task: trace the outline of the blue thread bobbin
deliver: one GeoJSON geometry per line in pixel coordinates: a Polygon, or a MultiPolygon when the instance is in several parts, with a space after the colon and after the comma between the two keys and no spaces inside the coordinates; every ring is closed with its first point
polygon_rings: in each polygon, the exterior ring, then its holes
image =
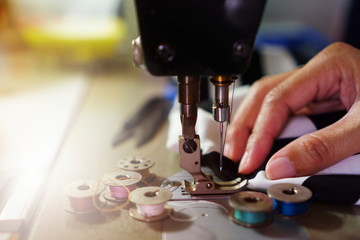
{"type": "Polygon", "coordinates": [[[303,186],[295,184],[285,183],[279,183],[281,184],[276,184],[270,187],[267,192],[269,196],[273,199],[274,205],[273,204],[275,213],[285,218],[295,219],[307,214],[309,211],[309,206],[311,202],[312,192],[307,188],[303,186]]]}
{"type": "Polygon", "coordinates": [[[230,217],[233,222],[239,225],[246,227],[253,228],[262,227],[266,226],[271,223],[273,219],[272,215],[273,203],[271,199],[265,194],[257,192],[248,191],[244,192],[240,192],[235,194],[230,197],[229,202],[230,206],[234,209],[230,212],[230,217]]]}

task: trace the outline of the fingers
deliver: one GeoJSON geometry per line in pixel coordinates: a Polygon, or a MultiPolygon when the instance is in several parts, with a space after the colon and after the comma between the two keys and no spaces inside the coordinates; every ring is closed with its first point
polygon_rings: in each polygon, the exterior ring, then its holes
{"type": "Polygon", "coordinates": [[[296,71],[296,70],[270,77],[266,77],[254,83],[249,92],[243,101],[241,105],[232,119],[232,121],[228,128],[226,142],[224,151],[224,155],[231,159],[235,162],[238,162],[243,155],[248,138],[253,128],[259,112],[261,107],[262,102],[267,93],[285,79],[296,71]]]}
{"type": "MultiPolygon", "coordinates": [[[[355,49],[343,44],[334,44],[319,54],[305,66],[297,71],[268,93],[265,98],[262,106],[254,126],[252,135],[250,137],[243,157],[239,167],[239,172],[243,174],[248,174],[256,170],[263,162],[270,151],[274,140],[280,133],[287,120],[288,116],[298,111],[312,102],[317,102],[329,99],[339,91],[339,99],[348,110],[353,103],[356,97],[356,88],[353,82],[360,82],[359,80],[354,79],[354,76],[360,76],[360,73],[356,73],[356,67],[360,62],[360,56],[348,56],[353,53],[355,49]]],[[[277,158],[278,161],[273,160],[275,165],[282,166],[287,165],[286,169],[291,169],[289,163],[286,159],[277,158]]],[[[293,172],[289,171],[287,175],[295,174],[296,167],[293,172]]],[[[321,142],[316,143],[321,145],[321,142]]]]}
{"type": "Polygon", "coordinates": [[[317,114],[329,112],[334,111],[346,110],[343,104],[340,100],[330,100],[325,102],[315,103],[309,104],[309,106],[307,106],[296,112],[297,115],[304,115],[317,114]]]}
{"type": "Polygon", "coordinates": [[[358,143],[360,136],[360,125],[358,119],[360,112],[360,104],[358,103],[346,116],[334,124],[316,132],[301,137],[292,142],[272,156],[266,166],[266,173],[269,179],[275,179],[298,176],[311,175],[336,163],[360,151],[360,147],[358,143]]]}

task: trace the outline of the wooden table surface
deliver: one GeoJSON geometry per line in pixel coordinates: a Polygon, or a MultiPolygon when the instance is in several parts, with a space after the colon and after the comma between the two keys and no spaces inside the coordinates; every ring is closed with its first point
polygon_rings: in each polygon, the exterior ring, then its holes
{"type": "Polygon", "coordinates": [[[100,213],[81,215],[76,215],[64,211],[64,202],[65,198],[62,191],[63,186],[71,182],[84,179],[91,179],[96,180],[105,173],[117,170],[117,162],[122,158],[132,156],[145,156],[154,160],[156,165],[150,170],[158,176],[152,184],[159,184],[164,178],[173,174],[179,170],[177,156],[165,149],[167,126],[163,127],[153,141],[138,149],[135,146],[135,141],[131,139],[117,147],[113,148],[112,143],[115,134],[120,128],[126,119],[132,114],[151,96],[159,94],[163,80],[144,80],[142,75],[117,73],[112,75],[92,77],[89,90],[65,140],[53,167],[53,171],[48,181],[44,196],[39,208],[29,239],[110,239],[120,239],[125,236],[129,239],[142,239],[145,235],[147,239],[161,239],[161,222],[148,224],[134,220],[129,216],[127,208],[117,212],[109,213],[100,213]]]}

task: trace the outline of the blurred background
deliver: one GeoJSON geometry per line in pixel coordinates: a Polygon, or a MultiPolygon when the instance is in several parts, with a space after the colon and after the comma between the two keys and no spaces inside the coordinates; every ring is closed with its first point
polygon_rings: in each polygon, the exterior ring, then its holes
{"type": "MultiPolygon", "coordinates": [[[[120,61],[130,56],[131,40],[136,34],[135,20],[132,1],[110,0],[99,1],[93,0],[82,0],[78,1],[62,0],[0,0],[0,56],[10,53],[31,52],[33,60],[39,61],[42,70],[44,70],[44,63],[48,67],[94,67],[101,62],[120,61]]],[[[122,67],[120,63],[118,67],[122,67]]]]}
{"type": "MultiPolygon", "coordinates": [[[[75,1],[67,0],[0,0],[0,71],[4,66],[4,56],[7,51],[17,52],[31,51],[34,57],[40,57],[41,66],[55,65],[65,67],[80,67],[93,68],[100,67],[104,68],[119,67],[123,64],[128,63],[131,55],[131,39],[135,38],[137,34],[133,0],[79,0],[75,1]]],[[[352,29],[350,21],[354,21],[355,6],[357,1],[347,0],[305,0],[301,1],[293,0],[284,1],[268,0],[257,44],[279,44],[287,46],[297,55],[300,51],[305,56],[298,56],[301,62],[306,60],[329,43],[335,41],[351,41],[352,36],[348,36],[352,29]]]]}

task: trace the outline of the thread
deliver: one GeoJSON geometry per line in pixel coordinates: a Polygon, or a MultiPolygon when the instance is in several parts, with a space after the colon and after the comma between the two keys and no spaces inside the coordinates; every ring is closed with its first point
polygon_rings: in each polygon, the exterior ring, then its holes
{"type": "Polygon", "coordinates": [[[102,181],[108,188],[108,192],[104,194],[104,196],[107,200],[112,201],[120,201],[125,200],[127,199],[130,192],[136,189],[136,184],[140,182],[142,177],[139,173],[130,171],[116,171],[111,173],[105,174],[103,178],[102,177],[102,181]]]}
{"type": "Polygon", "coordinates": [[[164,208],[165,204],[151,205],[146,205],[136,204],[137,208],[137,211],[142,215],[146,217],[152,217],[161,215],[164,211],[164,208]]]}
{"type": "MultiPolygon", "coordinates": [[[[121,199],[112,197],[110,193],[110,189],[109,187],[109,192],[104,194],[104,198],[112,202],[124,202],[120,205],[118,205],[114,207],[110,207],[108,206],[113,206],[113,204],[107,205],[106,208],[102,205],[97,204],[97,201],[95,193],[92,198],[93,204],[97,210],[104,212],[114,212],[118,211],[122,209],[130,203],[130,201],[128,197],[121,199]]],[[[122,187],[127,193],[127,196],[129,196],[131,188],[130,186],[130,189],[125,185],[123,181],[118,181],[118,180],[123,178],[116,179],[119,175],[119,171],[115,171],[110,173],[104,174],[104,176],[98,179],[96,182],[95,192],[103,186],[100,183],[105,181],[105,185],[112,185],[116,183],[115,187],[116,186],[122,187]]],[[[124,177],[128,179],[135,179],[137,183],[138,182],[142,182],[144,184],[149,186],[149,184],[145,181],[141,179],[141,175],[135,172],[137,174],[136,176],[132,175],[132,171],[124,171],[122,172],[126,173],[124,177]]]]}
{"type": "Polygon", "coordinates": [[[276,184],[272,186],[268,189],[268,195],[272,198],[273,202],[273,206],[275,213],[286,218],[297,218],[302,216],[309,212],[309,208],[311,201],[312,196],[312,192],[307,188],[303,186],[294,184],[286,183],[282,183],[280,184],[276,184]]]}
{"type": "Polygon", "coordinates": [[[246,212],[235,209],[234,212],[234,216],[237,220],[245,222],[251,224],[259,224],[266,221],[267,219],[267,213],[257,212],[246,212]]]}
{"type": "Polygon", "coordinates": [[[129,212],[130,216],[138,220],[147,222],[158,221],[167,218],[172,209],[165,205],[167,201],[171,199],[172,193],[168,190],[164,188],[158,187],[142,187],[144,188],[139,188],[130,193],[129,200],[136,204],[136,209],[132,208],[129,212]]]}
{"type": "Polygon", "coordinates": [[[292,217],[296,217],[301,216],[305,214],[309,211],[310,201],[305,202],[296,204],[297,203],[291,203],[281,202],[274,199],[273,198],[274,205],[274,209],[277,214],[284,216],[292,217]]]}
{"type": "Polygon", "coordinates": [[[119,199],[127,198],[129,193],[127,192],[131,191],[130,192],[136,189],[136,185],[130,185],[132,186],[121,187],[117,187],[109,186],[109,190],[112,197],[119,199]]]}
{"type": "Polygon", "coordinates": [[[271,199],[265,194],[256,192],[245,191],[247,192],[243,192],[237,193],[231,196],[229,202],[230,206],[234,208],[230,213],[230,217],[234,223],[241,225],[241,226],[253,228],[266,226],[272,222],[272,213],[273,203],[271,199]]]}
{"type": "Polygon", "coordinates": [[[68,197],[68,201],[64,207],[66,211],[73,213],[79,213],[77,214],[86,213],[90,213],[95,211],[99,208],[104,208],[105,203],[100,200],[100,195],[102,191],[103,193],[104,187],[102,186],[97,186],[97,182],[93,180],[80,180],[66,185],[63,190],[64,195],[68,197]]]}

